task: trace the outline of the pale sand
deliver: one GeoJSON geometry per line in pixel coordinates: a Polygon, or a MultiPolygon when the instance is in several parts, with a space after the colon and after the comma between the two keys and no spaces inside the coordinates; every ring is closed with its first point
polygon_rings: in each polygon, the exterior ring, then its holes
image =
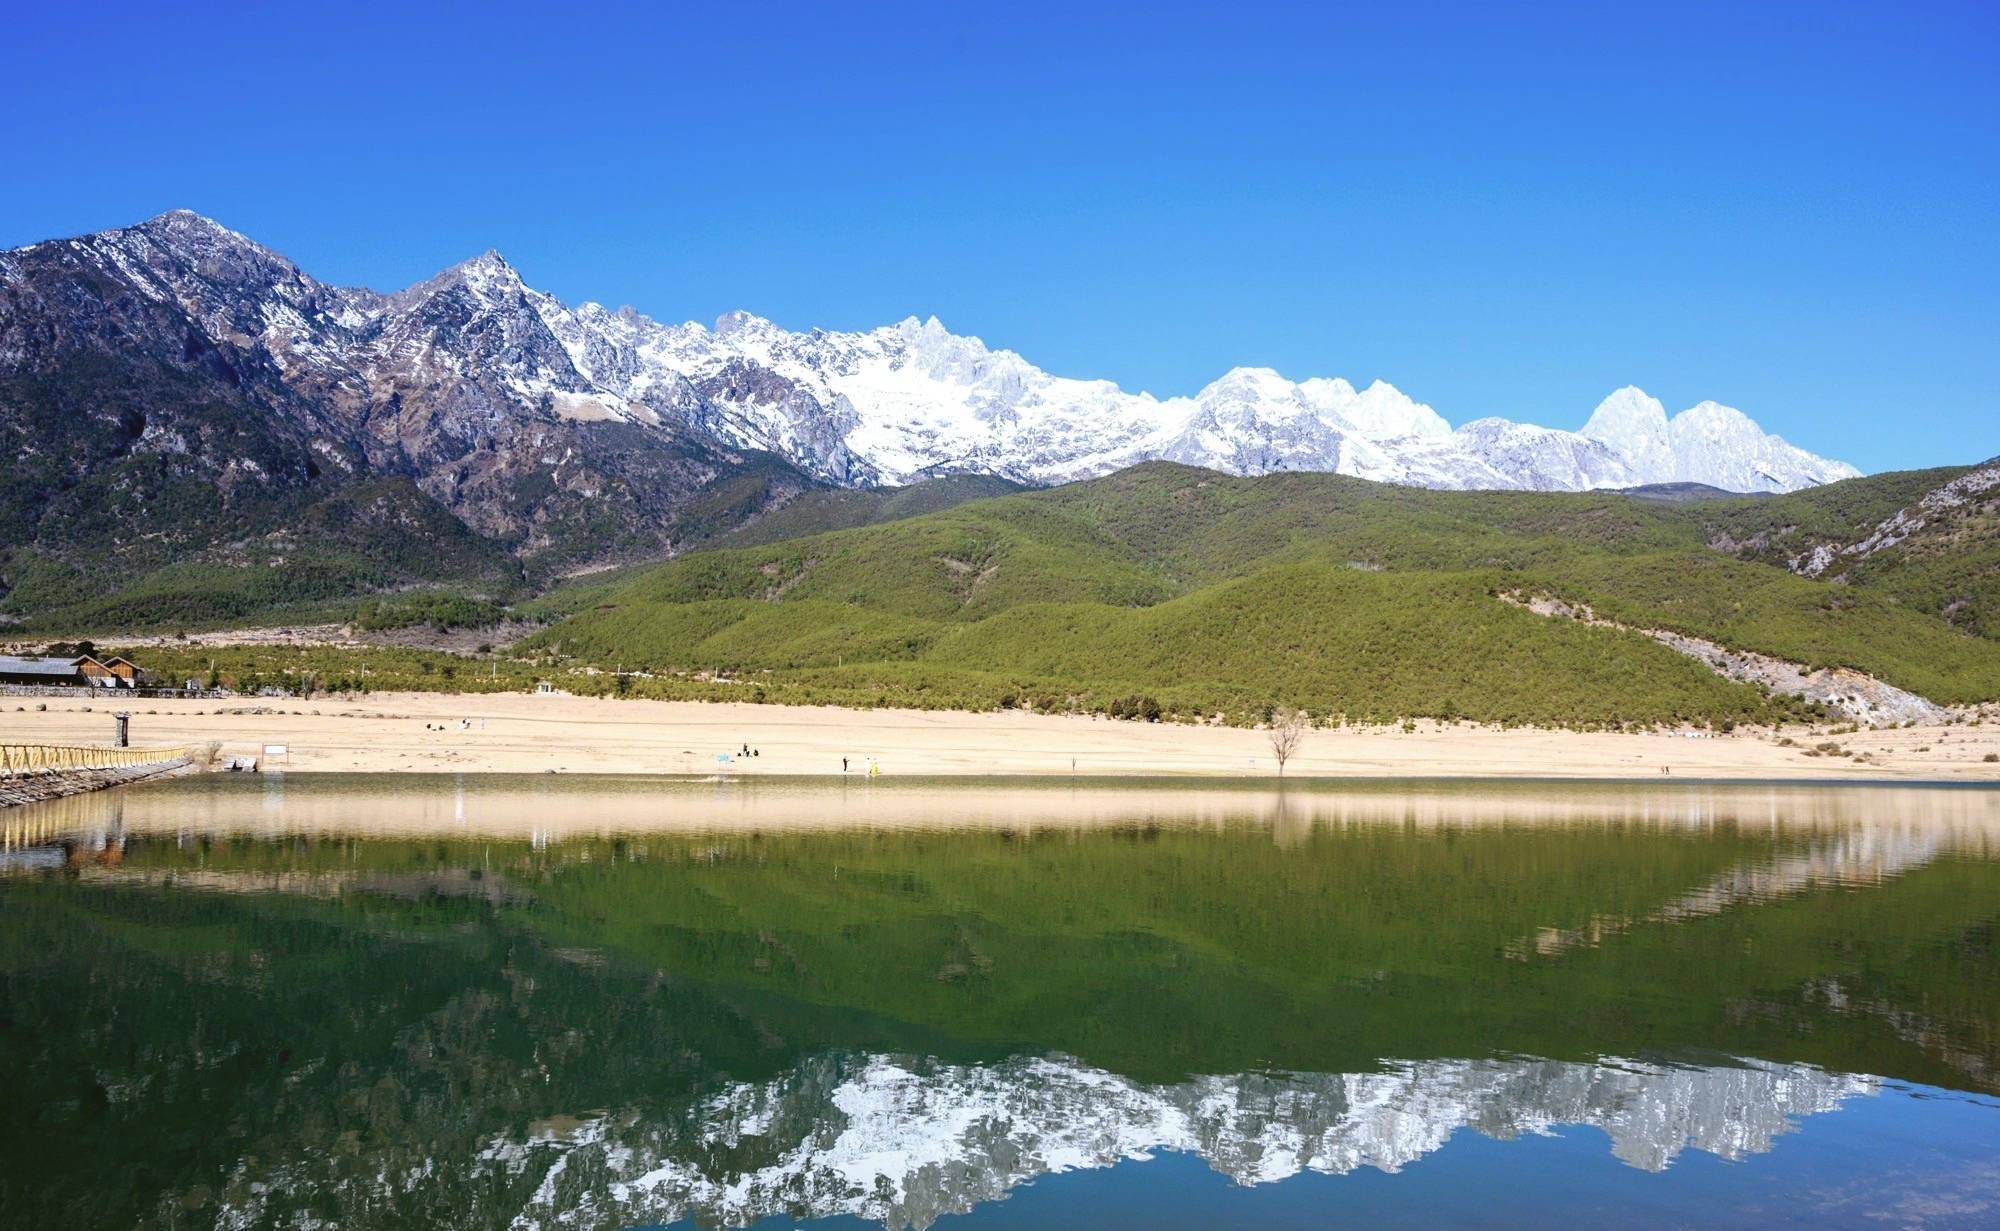
{"type": "MultiPolygon", "coordinates": [[[[1180,775],[1268,777],[1277,772],[1265,732],[1021,713],[929,712],[643,701],[524,695],[376,694],[362,700],[127,701],[135,746],[221,741],[224,755],[257,756],[268,743],[289,749],[270,766],[291,771],[412,771],[715,774],[719,768],[736,776],[840,775],[842,756],[859,775],[873,757],[884,775],[1180,775]],[[259,706],[282,713],[225,713],[259,706]],[[745,742],[761,755],[741,758],[745,742]]],[[[1980,726],[1925,727],[1835,736],[1798,730],[1786,733],[1799,747],[1782,747],[1768,731],[1698,739],[1665,734],[1593,734],[1421,724],[1415,733],[1379,729],[1310,731],[1286,770],[1288,776],[1653,778],[1672,776],[1724,779],[1839,779],[1904,778],[2000,781],[2000,766],[1981,759],[2000,750],[2000,723],[1980,726]],[[1869,761],[1803,755],[1802,748],[1826,740],[1870,754],[1869,761]]],[[[0,697],[0,742],[108,744],[119,699],[100,694],[74,700],[0,697]]]]}

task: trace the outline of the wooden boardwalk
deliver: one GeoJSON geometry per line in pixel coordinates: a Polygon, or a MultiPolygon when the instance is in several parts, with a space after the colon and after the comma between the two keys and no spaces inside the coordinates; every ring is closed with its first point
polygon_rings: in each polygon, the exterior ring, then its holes
{"type": "Polygon", "coordinates": [[[193,763],[193,750],[184,746],[165,748],[107,748],[83,746],[22,744],[0,744],[0,809],[102,789],[187,768],[193,763]]]}

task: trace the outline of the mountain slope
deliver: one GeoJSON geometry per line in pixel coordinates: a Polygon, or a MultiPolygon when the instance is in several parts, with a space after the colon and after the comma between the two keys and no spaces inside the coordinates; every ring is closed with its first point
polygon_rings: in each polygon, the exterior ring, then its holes
{"type": "MultiPolygon", "coordinates": [[[[1547,619],[1502,601],[1504,595],[1547,593],[1634,629],[1666,630],[1813,667],[1844,667],[1877,677],[1944,704],[2000,699],[2000,648],[1864,584],[1842,586],[1733,557],[1708,547],[1705,519],[1720,503],[1761,510],[1768,502],[1719,502],[1685,507],[1609,494],[1443,493],[1332,476],[1281,473],[1248,480],[1159,462],[1080,484],[973,502],[928,516],[728,550],[696,552],[599,597],[597,604],[542,634],[533,644],[589,660],[688,671],[769,672],[843,699],[976,706],[1013,702],[1107,710],[1138,695],[1180,715],[1253,716],[1272,703],[1354,718],[1440,715],[1490,720],[1594,723],[1767,719],[1798,707],[1718,676],[1648,637],[1547,619]]],[[[1899,488],[1901,476],[1851,481],[1854,486],[1899,488]]]]}
{"type": "Polygon", "coordinates": [[[1723,505],[1705,520],[1713,546],[1740,556],[1783,566],[1800,575],[1893,595],[1901,602],[1942,618],[1958,628],[1991,639],[2000,639],[2000,457],[1975,466],[1908,473],[1866,485],[1842,484],[1750,506],[1723,505]]]}

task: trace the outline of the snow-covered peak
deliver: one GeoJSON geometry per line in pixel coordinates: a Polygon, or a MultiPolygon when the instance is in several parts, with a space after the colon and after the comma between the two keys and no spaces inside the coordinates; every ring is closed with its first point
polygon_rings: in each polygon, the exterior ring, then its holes
{"type": "Polygon", "coordinates": [[[732,310],[717,318],[712,332],[720,339],[771,339],[781,335],[785,332],[772,321],[744,310],[732,310]]]}
{"type": "Polygon", "coordinates": [[[1269,367],[1237,366],[1200,390],[1193,400],[1203,404],[1227,403],[1292,408],[1305,405],[1298,395],[1298,387],[1269,367]]]}
{"type": "Polygon", "coordinates": [[[1330,411],[1353,402],[1358,395],[1353,385],[1343,377],[1315,377],[1298,383],[1297,387],[1301,395],[1317,409],[1330,411]]]}
{"type": "Polygon", "coordinates": [[[1678,419],[1686,419],[1698,424],[1712,424],[1729,429],[1755,428],[1757,424],[1740,410],[1711,400],[1704,400],[1674,416],[1678,419]]]}
{"type": "Polygon", "coordinates": [[[1595,409],[1583,430],[1585,434],[1598,435],[1598,430],[1615,430],[1621,428],[1642,431],[1664,430],[1669,417],[1662,403],[1636,386],[1628,385],[1615,390],[1604,398],[1595,409]]]}
{"type": "Polygon", "coordinates": [[[1593,412],[1581,431],[1582,435],[1601,441],[1626,460],[1643,483],[1673,481],[1675,466],[1667,413],[1663,404],[1637,387],[1626,385],[1606,397],[1593,412]]]}
{"type": "Polygon", "coordinates": [[[1452,429],[1445,419],[1429,406],[1414,400],[1386,381],[1377,379],[1338,409],[1341,417],[1370,439],[1383,441],[1404,437],[1447,437],[1452,429]]]}
{"type": "MultiPolygon", "coordinates": [[[[806,468],[834,480],[899,482],[946,471],[982,470],[1029,482],[1063,482],[1162,457],[1239,473],[1311,469],[1435,487],[1586,488],[1671,480],[1688,468],[1705,476],[1738,474],[1759,488],[1810,483],[1824,461],[1800,453],[1800,464],[1742,466],[1701,453],[1715,434],[1695,427],[1721,416],[1704,410],[1690,418],[1682,458],[1661,403],[1635,388],[1620,389],[1600,405],[1583,434],[1495,421],[1457,434],[1439,412],[1379,378],[1360,390],[1340,377],[1293,382],[1267,366],[1234,367],[1192,395],[1161,400],[1102,381],[1054,376],[1010,350],[992,348],[976,336],[954,334],[934,316],[912,316],[868,332],[791,331],[745,311],[725,314],[710,331],[698,325],[662,326],[642,315],[586,305],[574,314],[575,327],[551,323],[578,368],[623,396],[641,398],[655,388],[694,389],[711,407],[703,421],[736,443],[781,451],[806,468]]],[[[1728,442],[1763,440],[1739,431],[1728,442]]]]}
{"type": "Polygon", "coordinates": [[[1637,483],[1697,482],[1735,491],[1786,491],[1859,475],[1855,468],[1808,453],[1767,432],[1740,410],[1708,399],[1669,418],[1662,403],[1630,385],[1613,392],[1594,411],[1581,433],[1606,444],[1630,465],[1637,483]]]}
{"type": "Polygon", "coordinates": [[[894,327],[897,334],[907,345],[918,346],[927,343],[934,345],[957,341],[966,341],[983,347],[983,342],[976,338],[956,339],[935,315],[921,319],[913,315],[905,318],[894,327]]]}
{"type": "Polygon", "coordinates": [[[1629,460],[1611,446],[1590,436],[1488,416],[1462,425],[1451,437],[1461,449],[1493,470],[1497,481],[1470,485],[1485,487],[1515,487],[1532,490],[1588,490],[1634,486],[1639,482],[1629,460]]]}

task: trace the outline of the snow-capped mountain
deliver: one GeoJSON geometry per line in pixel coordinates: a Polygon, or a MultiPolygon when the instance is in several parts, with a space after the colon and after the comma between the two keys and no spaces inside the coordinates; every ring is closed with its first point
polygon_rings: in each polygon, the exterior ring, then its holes
{"type": "Polygon", "coordinates": [[[45,525],[69,535],[98,509],[128,510],[84,546],[134,551],[156,564],[200,550],[237,552],[246,535],[284,535],[350,518],[325,504],[367,486],[374,559],[418,560],[442,525],[488,568],[564,569],[660,555],[739,523],[811,486],[900,484],[944,473],[982,472],[1032,484],[1063,483],[1159,458],[1243,474],[1306,469],[1437,488],[1588,489],[1690,480],[1738,490],[1795,488],[1857,473],[1767,435],[1741,413],[1706,402],[1669,419],[1659,403],[1632,389],[1612,394],[1579,433],[1481,417],[1458,427],[1392,385],[1319,378],[1295,382],[1265,368],[1235,368],[1193,395],[1164,398],[1046,372],[1020,356],[916,317],[864,332],[790,331],[749,313],[730,313],[709,328],[586,303],[573,307],[529,286],[497,252],[486,252],[393,295],[321,283],[279,254],[209,219],[179,210],[136,226],[0,252],[0,442],[26,481],[0,487],[0,528],[57,553],[77,545],[40,534],[45,525]]]}
{"type": "Polygon", "coordinates": [[[440,538],[464,538],[479,570],[506,569],[525,559],[553,569],[665,554],[685,538],[722,530],[816,483],[790,464],[739,448],[696,425],[698,400],[661,387],[635,406],[583,375],[543,319],[560,306],[528,288],[498,254],[486,253],[394,295],[322,284],[279,255],[203,217],[179,210],[138,226],[0,252],[0,443],[23,481],[0,487],[0,528],[47,551],[135,551],[150,565],[256,542],[267,556],[306,526],[346,534],[358,499],[373,525],[338,546],[387,561],[387,579],[436,580],[440,538]],[[126,511],[81,540],[66,527],[105,507],[126,511]]]}
{"type": "Polygon", "coordinates": [[[1706,400],[1669,418],[1662,403],[1630,385],[1611,394],[1593,412],[1580,434],[1601,443],[1630,464],[1644,483],[1695,482],[1734,491],[1790,491],[1857,475],[1855,468],[1812,455],[1763,430],[1741,411],[1706,400]]]}
{"type": "Polygon", "coordinates": [[[763,1082],[727,1084],[689,1105],[645,1106],[564,1119],[536,1132],[491,1140],[476,1158],[401,1162],[370,1177],[367,1157],[308,1158],[235,1187],[247,1203],[231,1211],[234,1225],[260,1225],[304,1194],[423,1183],[434,1167],[482,1179],[465,1189],[491,1195],[528,1192],[526,1204],[480,1211],[494,1225],[591,1229],[694,1221],[702,1226],[745,1227],[769,1218],[856,1217],[902,1231],[999,1199],[1040,1176],[1115,1165],[1168,1152],[1191,1154],[1242,1186],[1276,1183],[1307,1171],[1338,1176],[1366,1167],[1392,1173],[1441,1148],[1462,1128],[1502,1141],[1579,1124],[1602,1130],[1614,1156],[1631,1167],[1660,1172],[1687,1148],[1734,1160],[1767,1151],[1800,1120],[1879,1091],[1878,1080],[1756,1060],[1706,1068],[1614,1060],[1591,1064],[1529,1059],[1396,1062],[1369,1073],[1214,1075],[1163,1085],[1146,1084],[1061,1056],[1018,1056],[988,1065],[952,1065],[923,1056],[828,1053],[763,1082]]]}
{"type": "Polygon", "coordinates": [[[1109,382],[1056,377],[1015,354],[916,317],[866,332],[790,331],[746,312],[726,314],[712,329],[586,303],[574,308],[528,286],[500,254],[490,251],[392,296],[318,283],[280,256],[205,218],[180,210],[138,227],[59,242],[102,259],[147,295],[177,303],[214,343],[249,351],[289,384],[400,414],[438,415],[460,428],[534,408],[564,419],[681,428],[739,447],[768,450],[833,484],[902,483],[943,472],[983,471],[1041,485],[1092,476],[1158,458],[1245,474],[1308,469],[1432,487],[1573,490],[1692,480],[1734,490],[1790,490],[1859,473],[1789,445],[1734,409],[1706,401],[1670,419],[1659,402],[1630,387],[1608,396],[1579,433],[1480,417],[1455,430],[1435,411],[1382,380],[1359,389],[1339,378],[1292,381],[1267,368],[1234,368],[1193,395],[1160,399],[1109,382]]]}
{"type": "Polygon", "coordinates": [[[1607,397],[1582,433],[1484,418],[1455,430],[1435,411],[1382,380],[1358,390],[1343,378],[1315,378],[1296,383],[1267,368],[1235,368],[1190,397],[1159,399],[1109,383],[1054,377],[1015,354],[948,331],[933,317],[856,333],[790,332],[748,313],[729,313],[711,331],[695,323],[666,326],[634,312],[586,304],[573,311],[543,296],[536,302],[578,369],[601,387],[637,402],[690,385],[706,406],[705,426],[740,445],[770,449],[835,483],[907,482],[943,472],[983,471],[1038,485],[1091,477],[1146,460],[1166,459],[1241,474],[1305,469],[1429,487],[1580,490],[1689,480],[1744,491],[1789,490],[1857,475],[1855,468],[1807,453],[1766,432],[1741,413],[1708,401],[1669,420],[1658,402],[1629,387],[1607,397]]]}

